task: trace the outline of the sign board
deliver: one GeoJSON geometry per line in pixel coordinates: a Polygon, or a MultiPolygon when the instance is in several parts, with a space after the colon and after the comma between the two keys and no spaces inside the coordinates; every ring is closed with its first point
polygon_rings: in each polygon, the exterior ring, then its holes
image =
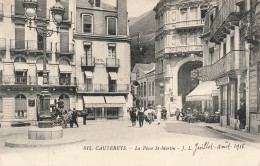
{"type": "Polygon", "coordinates": [[[99,67],[105,67],[106,65],[106,63],[104,59],[100,59],[96,58],[95,63],[96,66],[99,67]]]}
{"type": "Polygon", "coordinates": [[[259,84],[260,72],[260,62],[256,62],[250,66],[249,81],[249,102],[250,112],[258,112],[258,108],[260,104],[259,88],[260,88],[259,84]]]}
{"type": "Polygon", "coordinates": [[[220,78],[216,80],[216,85],[218,86],[225,85],[230,83],[230,78],[227,76],[220,78]]]}

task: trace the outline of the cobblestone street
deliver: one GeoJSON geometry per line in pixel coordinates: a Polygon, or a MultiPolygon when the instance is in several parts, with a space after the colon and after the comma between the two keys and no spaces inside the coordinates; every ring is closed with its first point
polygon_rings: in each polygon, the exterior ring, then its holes
{"type": "Polygon", "coordinates": [[[246,158],[251,157],[255,159],[250,162],[250,166],[258,166],[260,162],[258,155],[260,150],[256,147],[257,143],[245,143],[227,135],[196,124],[191,124],[171,119],[167,121],[162,121],[161,125],[157,125],[155,122],[150,125],[146,122],[143,127],[132,127],[129,121],[89,121],[86,126],[80,125],[80,128],[72,128],[64,129],[64,137],[68,138],[73,140],[78,137],[83,137],[87,140],[80,143],[44,148],[9,148],[4,146],[4,140],[14,137],[18,139],[27,137],[27,127],[19,128],[6,128],[0,129],[1,133],[1,151],[0,164],[6,166],[15,164],[19,166],[22,165],[26,166],[35,165],[43,166],[58,165],[149,165],[189,165],[198,161],[203,165],[225,165],[233,157],[238,159],[232,162],[236,165],[243,165],[247,162],[246,158]],[[216,156],[221,159],[216,161],[216,156]]]}

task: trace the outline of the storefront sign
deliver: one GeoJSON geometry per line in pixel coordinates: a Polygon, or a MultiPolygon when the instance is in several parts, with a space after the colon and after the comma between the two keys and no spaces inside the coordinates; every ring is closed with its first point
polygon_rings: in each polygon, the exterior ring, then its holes
{"type": "Polygon", "coordinates": [[[227,76],[220,78],[216,80],[217,87],[218,86],[225,85],[230,83],[230,78],[227,76]]]}
{"type": "Polygon", "coordinates": [[[96,66],[101,67],[105,67],[106,65],[105,61],[103,60],[105,59],[97,59],[96,57],[95,64],[96,66]]]}
{"type": "Polygon", "coordinates": [[[250,112],[258,112],[258,108],[260,104],[259,84],[260,72],[260,62],[259,62],[252,64],[250,67],[249,84],[249,102],[250,112]]]}

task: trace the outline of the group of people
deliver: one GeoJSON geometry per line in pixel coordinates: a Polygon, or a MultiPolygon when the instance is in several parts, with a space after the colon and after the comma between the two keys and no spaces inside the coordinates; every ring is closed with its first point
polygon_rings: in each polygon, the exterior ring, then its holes
{"type": "Polygon", "coordinates": [[[161,119],[162,110],[162,106],[158,105],[155,110],[154,107],[150,104],[148,104],[148,107],[145,111],[144,108],[142,105],[140,105],[136,107],[131,110],[130,111],[130,118],[133,128],[136,124],[136,121],[140,122],[139,123],[139,127],[143,127],[143,123],[145,119],[149,122],[150,125],[154,120],[155,115],[157,119],[157,124],[160,125],[161,119]]]}
{"type": "Polygon", "coordinates": [[[75,111],[75,107],[73,110],[69,109],[67,110],[63,110],[63,108],[60,108],[58,112],[58,114],[56,120],[57,122],[59,118],[60,119],[62,120],[63,127],[66,128],[67,128],[67,124],[69,123],[71,128],[73,128],[73,124],[74,124],[78,127],[79,127],[77,119],[78,115],[76,109],[75,111]]]}

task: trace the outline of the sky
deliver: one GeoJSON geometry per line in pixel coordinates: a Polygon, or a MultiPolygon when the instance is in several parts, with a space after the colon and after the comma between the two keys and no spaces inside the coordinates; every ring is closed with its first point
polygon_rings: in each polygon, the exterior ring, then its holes
{"type": "Polygon", "coordinates": [[[147,12],[148,11],[153,9],[160,0],[127,0],[128,2],[127,6],[128,8],[128,15],[129,13],[128,17],[137,17],[147,12]]]}

